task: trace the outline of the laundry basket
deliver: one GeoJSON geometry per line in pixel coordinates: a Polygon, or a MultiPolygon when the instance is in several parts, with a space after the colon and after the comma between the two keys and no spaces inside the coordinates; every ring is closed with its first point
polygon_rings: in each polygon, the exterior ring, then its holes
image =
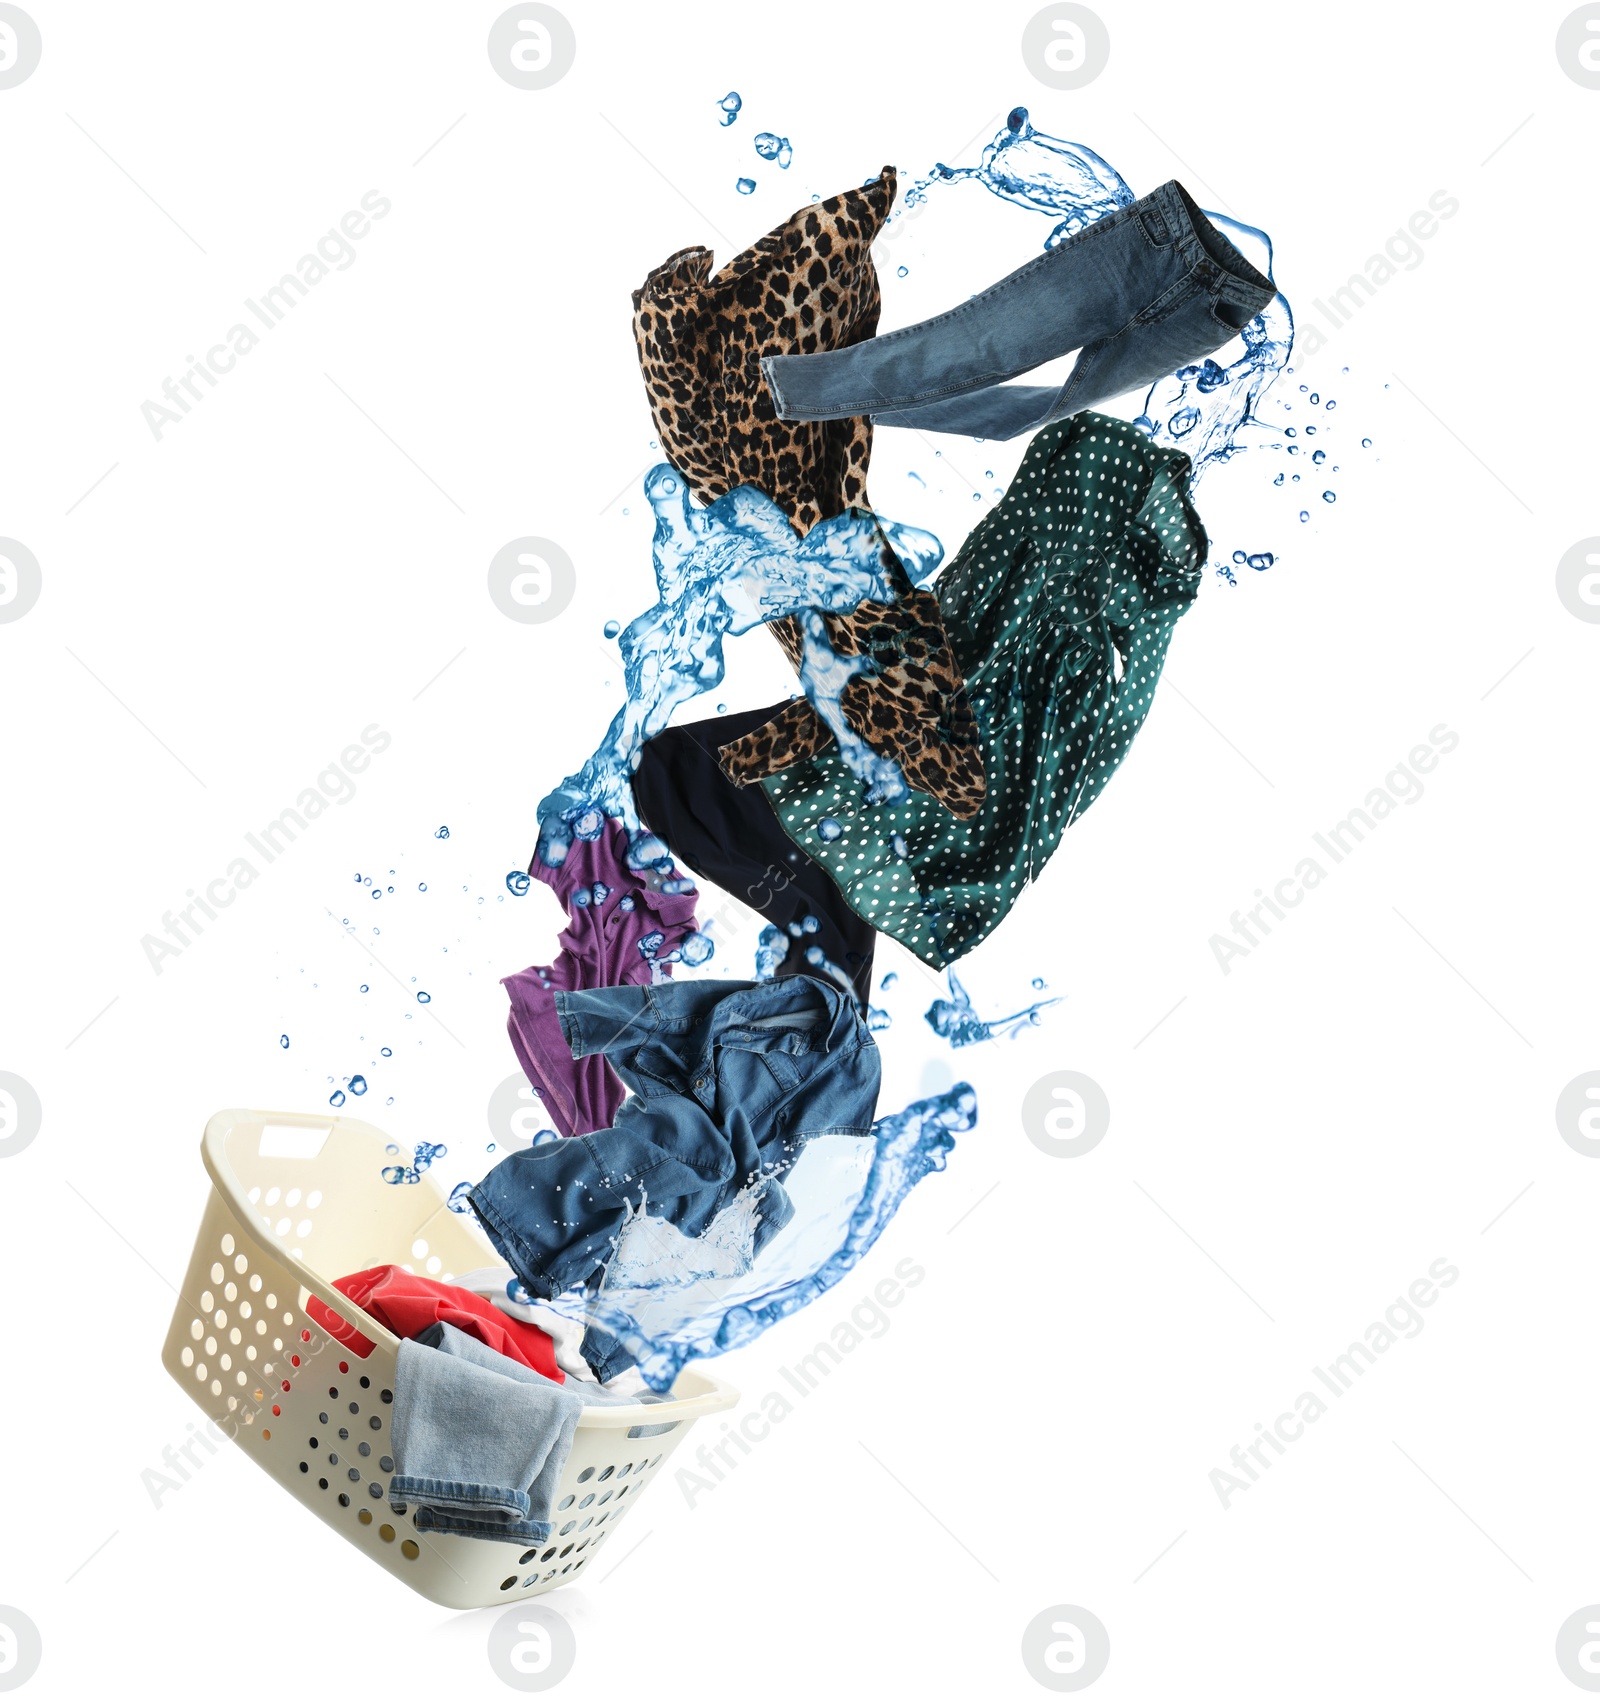
{"type": "Polygon", "coordinates": [[[388,1502],[389,1430],[399,1339],[331,1286],[333,1278],[386,1262],[444,1279],[481,1267],[492,1256],[431,1178],[394,1186],[379,1175],[397,1159],[384,1133],[358,1120],[231,1110],[211,1118],[201,1148],[213,1185],[162,1356],[167,1369],[220,1430],[313,1513],[408,1585],[435,1602],[458,1609],[494,1605],[553,1590],[586,1572],[696,1420],[735,1405],[737,1392],[695,1369],[680,1372],[672,1403],[584,1408],[558,1494],[554,1536],[536,1549],[426,1531],[388,1502]]]}

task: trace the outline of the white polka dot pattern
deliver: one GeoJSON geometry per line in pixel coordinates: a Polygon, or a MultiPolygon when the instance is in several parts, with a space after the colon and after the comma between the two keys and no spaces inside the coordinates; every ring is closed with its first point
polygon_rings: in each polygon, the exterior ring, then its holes
{"type": "Polygon", "coordinates": [[[938,599],[980,728],[988,796],[979,816],[963,822],[919,791],[895,808],[869,806],[836,750],[762,780],[787,833],[835,879],[856,912],[938,968],[963,956],[994,929],[1121,763],[1147,714],[1174,626],[1198,593],[1208,542],[1187,493],[1189,460],[1155,446],[1129,423],[1085,412],[1036,436],[1004,500],[976,527],[938,583],[938,599]],[[838,821],[839,833],[825,841],[816,828],[823,818],[838,821]]]}

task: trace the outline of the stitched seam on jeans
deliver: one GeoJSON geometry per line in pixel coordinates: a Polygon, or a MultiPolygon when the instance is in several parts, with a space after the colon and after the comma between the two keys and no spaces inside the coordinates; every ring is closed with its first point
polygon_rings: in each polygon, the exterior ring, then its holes
{"type": "Polygon", "coordinates": [[[457,1509],[469,1507],[484,1509],[504,1508],[511,1511],[505,1517],[524,1520],[530,1517],[531,1505],[527,1492],[512,1487],[473,1483],[396,1473],[390,1480],[391,1499],[406,1501],[414,1505],[426,1505],[457,1509]]]}
{"type": "MultiPolygon", "coordinates": [[[[1141,203],[1137,202],[1102,217],[1075,234],[1059,247],[1047,251],[984,291],[937,316],[855,345],[865,347],[886,345],[915,334],[925,333],[1003,299],[1007,291],[1025,280],[1033,271],[1054,260],[1073,243],[1080,247],[1090,236],[1101,234],[1124,223],[1141,203]]],[[[914,409],[930,402],[994,386],[1050,362],[1046,359],[1012,372],[991,373],[983,377],[943,388],[919,391],[919,399],[898,406],[859,400],[827,402],[826,411],[831,414],[843,409],[876,417],[914,409]]],[[[786,402],[767,362],[780,358],[819,356],[767,355],[760,360],[765,378],[783,414],[798,422],[815,416],[814,409],[803,404],[796,406],[786,402]]],[[[1169,252],[1170,244],[1154,250],[1169,252]]],[[[880,392],[878,402],[889,399],[880,392]]]]}

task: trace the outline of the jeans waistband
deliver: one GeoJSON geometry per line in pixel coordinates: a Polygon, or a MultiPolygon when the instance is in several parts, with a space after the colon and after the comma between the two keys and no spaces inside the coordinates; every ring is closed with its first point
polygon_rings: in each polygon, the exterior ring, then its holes
{"type": "Polygon", "coordinates": [[[1195,271],[1196,281],[1215,298],[1258,311],[1277,293],[1274,283],[1254,267],[1226,236],[1210,221],[1178,180],[1172,178],[1126,210],[1137,216],[1153,210],[1171,221],[1174,249],[1195,271]]]}

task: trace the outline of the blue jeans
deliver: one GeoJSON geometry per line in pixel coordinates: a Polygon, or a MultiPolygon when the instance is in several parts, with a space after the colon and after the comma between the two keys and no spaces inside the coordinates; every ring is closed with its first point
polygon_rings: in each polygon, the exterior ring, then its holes
{"type": "MultiPolygon", "coordinates": [[[[532,1295],[547,1298],[590,1278],[605,1266],[630,1209],[666,1219],[687,1236],[697,1236],[752,1178],[788,1167],[815,1135],[871,1133],[880,1076],[879,1054],[848,993],[818,979],[798,976],[767,982],[673,980],[662,984],[556,992],[554,1001],[573,1055],[604,1054],[632,1093],[610,1127],[517,1151],[495,1166],[467,1197],[493,1243],[532,1295]]],[[[773,1183],[755,1234],[757,1253],[793,1214],[782,1185],[773,1183]]]]}
{"type": "Polygon", "coordinates": [[[391,1503],[415,1507],[417,1526],[481,1539],[530,1545],[544,1542],[550,1535],[554,1496],[568,1457],[583,1402],[578,1396],[447,1324],[437,1323],[421,1334],[426,1341],[402,1340],[397,1364],[391,1434],[396,1471],[388,1486],[391,1503]]]}
{"type": "Polygon", "coordinates": [[[768,355],[760,363],[779,418],[820,421],[868,413],[877,424],[1003,440],[1032,431],[1163,377],[1204,357],[1235,336],[1272,300],[1277,290],[1211,223],[1175,179],[1130,205],[1108,214],[944,315],[851,346],[809,355],[768,355]],[[1002,384],[1074,349],[1082,350],[1061,388],[1002,384]]]}

